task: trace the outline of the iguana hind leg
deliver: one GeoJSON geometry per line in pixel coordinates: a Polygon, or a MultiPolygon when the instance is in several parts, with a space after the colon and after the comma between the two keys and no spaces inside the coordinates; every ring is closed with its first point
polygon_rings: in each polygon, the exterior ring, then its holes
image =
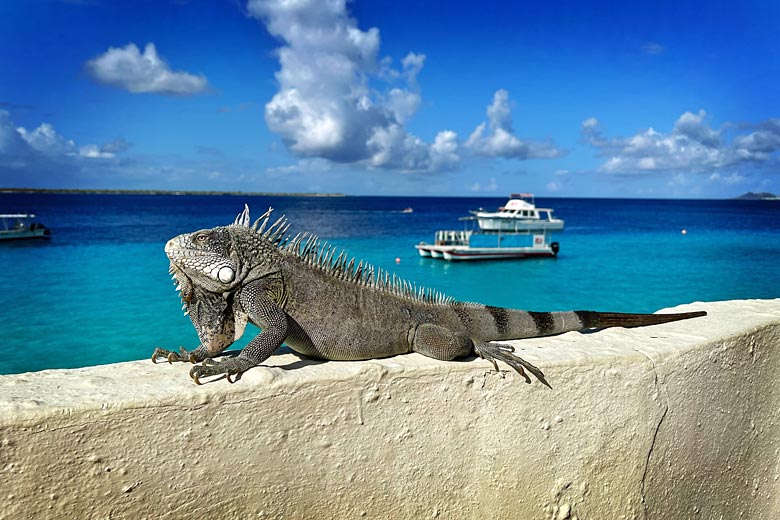
{"type": "Polygon", "coordinates": [[[514,354],[514,347],[496,343],[474,342],[474,350],[477,356],[492,362],[498,372],[497,359],[507,364],[524,377],[527,383],[531,383],[531,378],[525,373],[525,369],[532,374],[542,383],[549,388],[552,388],[546,380],[543,372],[532,364],[514,354]]]}
{"type": "Polygon", "coordinates": [[[467,356],[473,354],[473,342],[469,337],[463,334],[453,332],[448,329],[434,324],[425,323],[418,326],[414,333],[412,341],[412,350],[426,356],[441,360],[449,361],[459,357],[467,356]]]}
{"type": "Polygon", "coordinates": [[[550,388],[542,371],[530,363],[513,354],[515,348],[506,345],[476,341],[464,334],[455,332],[437,325],[426,323],[417,327],[412,342],[412,350],[432,358],[443,360],[449,360],[474,354],[492,362],[498,372],[498,360],[507,364],[525,378],[528,383],[532,381],[525,372],[526,370],[532,374],[541,382],[550,388]]]}

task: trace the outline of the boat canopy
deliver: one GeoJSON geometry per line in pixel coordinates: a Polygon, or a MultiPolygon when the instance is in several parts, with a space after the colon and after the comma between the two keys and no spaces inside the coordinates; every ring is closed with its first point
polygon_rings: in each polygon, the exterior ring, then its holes
{"type": "Polygon", "coordinates": [[[533,203],[526,200],[516,198],[512,198],[502,208],[498,208],[502,211],[530,210],[536,209],[533,203]]]}

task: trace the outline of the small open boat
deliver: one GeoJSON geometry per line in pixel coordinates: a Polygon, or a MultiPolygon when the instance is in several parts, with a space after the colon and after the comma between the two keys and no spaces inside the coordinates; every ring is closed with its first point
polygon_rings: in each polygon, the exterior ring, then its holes
{"type": "Polygon", "coordinates": [[[38,238],[49,238],[51,234],[50,229],[40,223],[36,222],[34,214],[0,214],[0,240],[8,240],[38,238]]]}

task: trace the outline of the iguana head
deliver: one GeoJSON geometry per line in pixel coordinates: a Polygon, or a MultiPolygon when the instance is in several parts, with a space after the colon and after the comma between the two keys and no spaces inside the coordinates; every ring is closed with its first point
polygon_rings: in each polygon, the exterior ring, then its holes
{"type": "Polygon", "coordinates": [[[171,262],[171,271],[179,285],[185,302],[195,286],[207,291],[224,295],[234,291],[244,283],[248,277],[262,277],[274,271],[274,258],[278,257],[278,245],[287,228],[286,218],[282,217],[266,229],[272,209],[271,208],[257,220],[253,226],[249,226],[249,209],[247,205],[231,225],[205,229],[177,236],[168,241],[165,246],[165,252],[171,262]]]}
{"type": "Polygon", "coordinates": [[[232,238],[228,227],[216,227],[218,228],[200,230],[193,233],[183,234],[173,238],[166,243],[165,252],[171,263],[171,271],[181,286],[182,298],[186,301],[195,285],[207,291],[220,294],[230,292],[239,282],[237,275],[239,271],[238,259],[233,253],[232,238]]]}
{"type": "Polygon", "coordinates": [[[252,257],[262,258],[262,255],[249,255],[247,251],[257,251],[261,235],[248,226],[248,207],[245,210],[232,225],[201,230],[176,236],[165,244],[165,252],[170,261],[170,270],[182,298],[183,308],[190,317],[198,333],[202,345],[214,354],[219,353],[242,335],[247,321],[247,316],[233,297],[236,290],[253,271],[255,276],[261,276],[266,273],[258,273],[252,257]]]}
{"type": "Polygon", "coordinates": [[[166,243],[165,251],[170,261],[170,270],[182,298],[183,308],[189,316],[198,334],[201,344],[211,353],[215,355],[221,352],[242,335],[246,317],[237,315],[231,292],[235,281],[237,269],[229,254],[228,234],[223,227],[177,236],[166,243]],[[242,324],[237,328],[236,323],[242,324]]]}

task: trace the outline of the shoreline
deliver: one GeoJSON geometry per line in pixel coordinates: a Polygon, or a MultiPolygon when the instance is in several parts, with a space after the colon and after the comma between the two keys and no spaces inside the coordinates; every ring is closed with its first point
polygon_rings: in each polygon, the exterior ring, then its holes
{"type": "Polygon", "coordinates": [[[71,189],[49,188],[0,188],[0,193],[7,194],[17,194],[21,193],[30,194],[38,193],[53,194],[95,194],[118,195],[195,195],[218,196],[253,196],[276,197],[309,197],[336,198],[347,197],[347,195],[339,193],[295,192],[255,192],[233,191],[218,191],[180,190],[122,189],[71,189]]]}
{"type": "MultiPolygon", "coordinates": [[[[494,193],[471,194],[467,195],[377,195],[349,194],[337,192],[259,192],[235,190],[177,190],[155,189],[127,189],[55,188],[0,187],[0,194],[79,194],[112,195],[165,195],[226,196],[294,197],[329,198],[374,197],[401,198],[419,198],[468,199],[483,198],[499,199],[506,198],[494,193]]],[[[539,196],[538,199],[563,200],[624,200],[649,201],[779,201],[780,197],[751,197],[746,194],[734,197],[712,198],[635,197],[617,197],[613,196],[601,197],[560,196],[550,195],[539,196]]]]}

